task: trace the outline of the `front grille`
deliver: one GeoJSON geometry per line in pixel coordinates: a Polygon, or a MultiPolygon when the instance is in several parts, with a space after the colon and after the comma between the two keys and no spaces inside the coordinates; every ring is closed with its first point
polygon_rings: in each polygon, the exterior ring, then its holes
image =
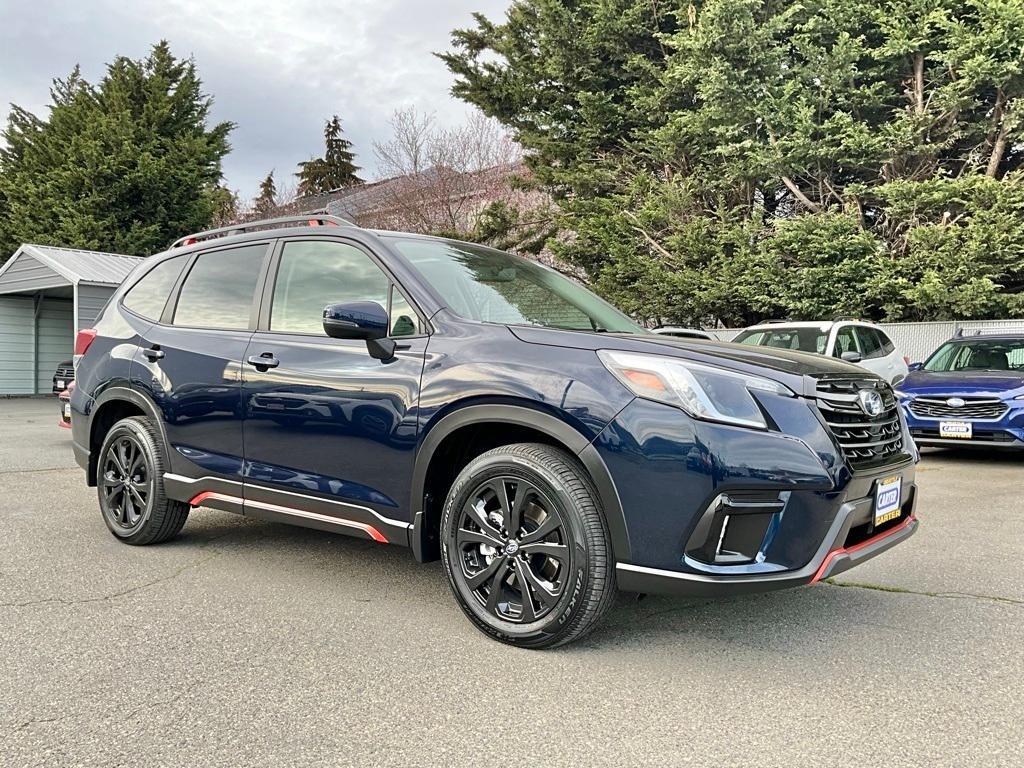
{"type": "Polygon", "coordinates": [[[837,377],[819,378],[816,388],[817,405],[825,421],[840,445],[851,466],[858,468],[882,465],[893,461],[903,453],[903,441],[897,401],[889,385],[879,379],[837,377]],[[883,411],[875,416],[868,415],[860,404],[859,394],[862,390],[875,391],[882,397],[883,411]]]}
{"type": "Polygon", "coordinates": [[[74,371],[73,367],[58,367],[55,373],[55,378],[62,379],[74,379],[74,371]]]}
{"type": "Polygon", "coordinates": [[[933,419],[980,420],[995,420],[1001,418],[1008,409],[1007,404],[996,398],[961,398],[965,404],[961,406],[954,406],[949,404],[947,398],[931,398],[921,397],[910,401],[910,410],[915,417],[933,419]]]}

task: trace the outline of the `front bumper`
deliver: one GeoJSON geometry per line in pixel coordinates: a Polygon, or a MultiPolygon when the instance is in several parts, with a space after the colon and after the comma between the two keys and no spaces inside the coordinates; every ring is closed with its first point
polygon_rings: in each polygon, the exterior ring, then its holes
{"type": "Polygon", "coordinates": [[[675,408],[638,400],[622,411],[595,443],[618,491],[628,538],[628,548],[617,548],[617,581],[622,590],[709,597],[758,592],[808,584],[841,572],[902,542],[916,531],[915,451],[907,434],[904,438],[905,450],[883,465],[852,472],[824,427],[814,414],[813,404],[790,398],[771,414],[785,432],[759,431],[693,420],[675,408]],[[878,483],[895,475],[901,478],[900,516],[875,527],[873,514],[878,483]]]}
{"type": "MultiPolygon", "coordinates": [[[[920,522],[912,511],[907,512],[892,526],[857,544],[846,545],[854,520],[858,518],[856,505],[846,505],[849,509],[841,510],[827,537],[813,559],[805,566],[796,571],[758,576],[718,576],[680,572],[621,563],[616,566],[618,587],[623,590],[648,594],[669,594],[699,597],[717,597],[764,592],[816,583],[850,569],[904,541],[916,532],[920,522]]],[[[914,508],[917,494],[910,502],[910,511],[914,508]]]]}
{"type": "Polygon", "coordinates": [[[1024,401],[1007,401],[1008,409],[999,419],[962,419],[972,424],[972,437],[968,439],[943,437],[940,432],[940,421],[956,421],[956,419],[923,418],[915,416],[909,408],[910,400],[903,399],[901,406],[913,439],[920,446],[975,448],[989,448],[1024,449],[1024,401]]]}

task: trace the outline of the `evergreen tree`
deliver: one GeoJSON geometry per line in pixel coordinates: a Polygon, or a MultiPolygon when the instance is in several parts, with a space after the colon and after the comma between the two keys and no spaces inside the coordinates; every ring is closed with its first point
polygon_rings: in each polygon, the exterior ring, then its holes
{"type": "Polygon", "coordinates": [[[265,217],[273,211],[277,205],[277,192],[275,183],[272,170],[261,183],[259,194],[253,203],[253,214],[257,217],[265,217]]]}
{"type": "Polygon", "coordinates": [[[213,193],[214,213],[211,223],[213,227],[227,226],[238,221],[240,216],[239,205],[239,198],[238,193],[218,184],[213,193]]]}
{"type": "Polygon", "coordinates": [[[743,324],[768,316],[818,318],[842,311],[886,320],[1024,315],[1024,128],[1017,103],[1024,95],[1024,4],[1015,0],[657,0],[582,3],[565,0],[514,0],[504,24],[477,16],[475,28],[453,32],[453,50],[441,56],[457,78],[453,92],[512,128],[533,173],[557,198],[561,225],[575,236],[552,244],[558,255],[584,268],[597,289],[638,316],[687,323],[743,324]]]}
{"type": "Polygon", "coordinates": [[[219,190],[222,157],[229,151],[228,137],[232,123],[207,124],[212,100],[203,92],[193,61],[175,59],[166,42],[160,42],[142,61],[119,57],[110,64],[103,79],[95,86],[84,81],[77,68],[66,79],[53,81],[48,118],[43,119],[13,105],[3,135],[7,144],[0,152],[0,256],[9,256],[20,243],[28,241],[142,255],[155,252],[183,233],[207,228],[223,204],[223,192],[219,190]]]}
{"type": "Polygon", "coordinates": [[[356,173],[361,169],[355,163],[355,156],[352,150],[352,143],[344,137],[339,117],[335,115],[326,124],[324,133],[325,141],[325,156],[299,163],[300,171],[295,175],[299,178],[298,194],[302,196],[326,192],[363,183],[356,173]]]}

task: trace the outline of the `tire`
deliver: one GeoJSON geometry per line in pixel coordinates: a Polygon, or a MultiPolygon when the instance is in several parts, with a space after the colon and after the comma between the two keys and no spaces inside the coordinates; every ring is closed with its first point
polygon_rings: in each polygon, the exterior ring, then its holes
{"type": "Polygon", "coordinates": [[[525,648],[549,648],[573,642],[593,629],[614,602],[616,591],[609,534],[596,490],[581,464],[564,451],[542,444],[516,444],[493,449],[472,460],[457,477],[447,497],[441,521],[442,560],[452,592],[467,617],[481,631],[498,641],[525,648]]]}
{"type": "Polygon", "coordinates": [[[163,484],[163,474],[169,465],[160,436],[152,421],[145,417],[133,416],[117,422],[106,435],[97,460],[97,487],[100,509],[105,523],[113,535],[126,544],[145,545],[163,542],[175,536],[182,529],[190,510],[189,504],[167,498],[163,484]],[[127,474],[121,469],[127,464],[127,474]]]}

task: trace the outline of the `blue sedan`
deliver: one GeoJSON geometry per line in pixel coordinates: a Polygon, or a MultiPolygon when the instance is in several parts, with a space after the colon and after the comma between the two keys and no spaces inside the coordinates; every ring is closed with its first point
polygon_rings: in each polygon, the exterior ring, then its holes
{"type": "Polygon", "coordinates": [[[1024,333],[956,337],[946,342],[922,364],[915,364],[897,392],[906,415],[912,436],[919,445],[1007,447],[1024,448],[1024,333]]]}

